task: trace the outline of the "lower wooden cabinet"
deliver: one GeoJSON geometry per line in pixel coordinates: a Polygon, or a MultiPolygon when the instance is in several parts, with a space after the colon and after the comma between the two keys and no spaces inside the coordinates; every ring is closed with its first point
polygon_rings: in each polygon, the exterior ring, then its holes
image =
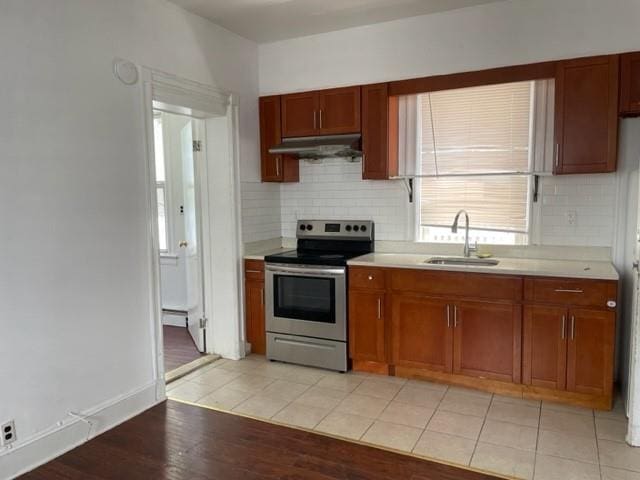
{"type": "Polygon", "coordinates": [[[385,305],[385,293],[373,292],[350,291],[349,298],[349,352],[351,359],[361,361],[386,362],[385,333],[385,321],[384,317],[385,305]]]}
{"type": "Polygon", "coordinates": [[[266,354],[265,310],[264,273],[264,262],[258,261],[245,261],[245,317],[246,339],[251,345],[251,353],[266,354]]]}
{"type": "Polygon", "coordinates": [[[454,313],[453,373],[470,376],[519,383],[521,368],[521,305],[482,302],[456,301],[452,306],[454,313]]]}
{"type": "Polygon", "coordinates": [[[567,308],[548,306],[525,306],[524,311],[523,342],[523,384],[559,390],[564,390],[566,385],[566,353],[567,349],[566,334],[567,308]]]}
{"type": "Polygon", "coordinates": [[[601,396],[610,394],[612,389],[615,327],[615,312],[603,310],[541,306],[525,306],[523,361],[523,383],[530,385],[571,392],[601,396]]]}
{"type": "Polygon", "coordinates": [[[570,309],[568,313],[567,334],[567,390],[580,393],[602,395],[611,391],[613,383],[613,370],[615,326],[615,312],[583,309],[570,309]]]}
{"type": "Polygon", "coordinates": [[[434,371],[451,372],[453,367],[453,320],[451,308],[446,301],[432,298],[408,295],[394,294],[391,299],[392,305],[391,328],[391,361],[396,366],[426,369],[434,371]]]}

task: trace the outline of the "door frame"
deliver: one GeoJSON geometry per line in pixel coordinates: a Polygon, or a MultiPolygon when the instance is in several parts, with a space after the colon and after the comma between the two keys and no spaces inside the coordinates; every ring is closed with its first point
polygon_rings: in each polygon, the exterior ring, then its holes
{"type": "MultiPolygon", "coordinates": [[[[160,258],[157,203],[155,184],[155,165],[153,111],[158,109],[202,119],[204,124],[210,118],[225,117],[229,133],[227,159],[231,171],[230,192],[236,200],[231,207],[233,228],[229,231],[229,243],[225,251],[231,250],[235,267],[230,273],[234,284],[241,286],[241,267],[242,237],[240,210],[239,143],[238,120],[238,96],[232,93],[147,67],[141,67],[142,105],[143,122],[145,134],[146,178],[146,212],[148,239],[150,244],[149,271],[149,305],[154,377],[156,381],[156,397],[159,401],[166,398],[161,298],[160,279],[160,258]]],[[[201,155],[203,162],[202,175],[208,200],[201,202],[203,262],[205,292],[204,305],[213,306],[214,286],[211,209],[210,175],[212,159],[203,130],[201,139],[204,145],[201,155]]],[[[234,301],[236,313],[231,320],[234,324],[232,330],[230,357],[240,358],[245,355],[241,332],[243,314],[242,303],[242,288],[237,288],[237,297],[234,301]]],[[[207,328],[208,332],[207,353],[214,353],[215,344],[212,340],[216,331],[211,312],[206,312],[208,316],[207,328]]]]}

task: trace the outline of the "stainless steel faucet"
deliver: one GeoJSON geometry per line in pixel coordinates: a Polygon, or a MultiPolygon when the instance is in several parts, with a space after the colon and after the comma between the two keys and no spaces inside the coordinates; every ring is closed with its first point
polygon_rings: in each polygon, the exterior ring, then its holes
{"type": "Polygon", "coordinates": [[[472,248],[469,244],[469,217],[467,212],[463,208],[457,212],[453,224],[451,228],[452,233],[457,233],[458,227],[458,223],[460,215],[464,212],[465,222],[466,222],[465,231],[464,257],[470,257],[471,252],[477,252],[477,242],[472,248]]]}

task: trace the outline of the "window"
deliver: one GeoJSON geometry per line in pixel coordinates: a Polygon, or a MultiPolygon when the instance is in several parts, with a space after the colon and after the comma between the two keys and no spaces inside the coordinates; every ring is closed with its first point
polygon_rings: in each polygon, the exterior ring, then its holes
{"type": "Polygon", "coordinates": [[[457,243],[464,241],[464,229],[460,229],[458,234],[452,234],[450,227],[458,210],[465,209],[469,214],[471,227],[470,238],[480,243],[503,244],[528,244],[530,207],[530,184],[532,168],[535,82],[518,82],[427,93],[415,96],[413,107],[417,112],[415,148],[417,160],[416,171],[418,241],[457,243]]]}
{"type": "Polygon", "coordinates": [[[159,237],[159,247],[161,252],[168,252],[168,230],[166,210],[166,183],[165,166],[164,143],[162,117],[159,115],[154,115],[154,139],[155,161],[156,179],[157,201],[159,237]]]}

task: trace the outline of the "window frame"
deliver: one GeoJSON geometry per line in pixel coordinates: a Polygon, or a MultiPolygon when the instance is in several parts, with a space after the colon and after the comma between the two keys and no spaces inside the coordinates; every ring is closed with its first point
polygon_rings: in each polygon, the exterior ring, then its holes
{"type": "MultiPolygon", "coordinates": [[[[527,189],[526,214],[527,218],[526,233],[526,239],[525,243],[501,244],[486,244],[484,245],[526,246],[539,244],[541,223],[541,200],[534,201],[534,187],[535,177],[552,176],[552,171],[554,115],[554,96],[555,84],[553,78],[530,78],[519,80],[534,82],[531,105],[530,132],[529,171],[522,173],[514,173],[513,176],[527,176],[527,189]]],[[[435,242],[426,238],[422,235],[421,210],[421,195],[422,179],[430,176],[421,176],[421,155],[416,155],[415,174],[410,176],[413,180],[413,188],[414,196],[412,216],[413,220],[410,230],[410,234],[414,242],[421,243],[436,243],[442,245],[459,245],[463,242],[435,242]]],[[[418,114],[416,128],[421,132],[421,115],[418,114]]],[[[460,177],[472,177],[480,175],[468,174],[460,177]]],[[[416,151],[420,153],[420,145],[416,145],[416,151]]],[[[419,144],[419,134],[415,142],[419,144]]],[[[465,85],[470,87],[483,85],[465,85]]],[[[420,108],[418,101],[415,108],[420,108]]],[[[430,92],[421,92],[416,95],[430,92]]],[[[473,223],[469,226],[473,229],[473,223]]],[[[490,85],[495,83],[486,83],[490,85]]]]}

